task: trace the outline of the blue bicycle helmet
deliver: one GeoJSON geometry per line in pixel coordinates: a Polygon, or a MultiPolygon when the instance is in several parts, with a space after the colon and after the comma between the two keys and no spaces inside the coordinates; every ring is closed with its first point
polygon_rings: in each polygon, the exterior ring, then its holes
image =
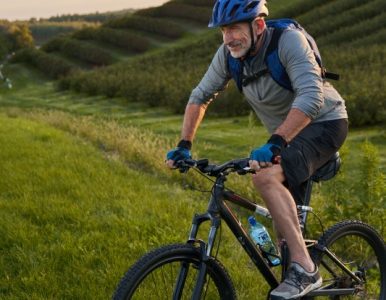
{"type": "Polygon", "coordinates": [[[217,0],[214,6],[213,10],[212,17],[208,25],[210,28],[222,26],[238,22],[246,21],[250,21],[261,15],[268,16],[268,10],[266,6],[266,0],[217,0]]]}

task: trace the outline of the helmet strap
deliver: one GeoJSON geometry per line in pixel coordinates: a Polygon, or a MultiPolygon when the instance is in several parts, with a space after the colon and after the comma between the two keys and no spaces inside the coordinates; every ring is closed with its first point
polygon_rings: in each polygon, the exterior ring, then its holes
{"type": "Polygon", "coordinates": [[[248,23],[249,25],[250,32],[251,38],[251,46],[248,52],[248,57],[252,51],[253,53],[256,47],[256,42],[254,36],[253,28],[252,23],[253,21],[248,23]]]}
{"type": "Polygon", "coordinates": [[[253,25],[252,26],[253,21],[252,21],[248,23],[249,25],[250,34],[251,38],[251,45],[248,51],[245,56],[246,59],[248,57],[256,51],[256,45],[258,41],[262,38],[263,34],[258,35],[256,39],[255,38],[254,36],[253,25]]]}

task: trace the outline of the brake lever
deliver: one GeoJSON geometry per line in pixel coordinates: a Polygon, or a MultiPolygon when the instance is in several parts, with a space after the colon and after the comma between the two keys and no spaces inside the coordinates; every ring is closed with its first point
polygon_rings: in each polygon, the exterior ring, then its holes
{"type": "Polygon", "coordinates": [[[249,173],[255,174],[256,172],[255,170],[248,166],[243,168],[242,169],[237,171],[237,174],[241,175],[245,175],[249,173]]]}

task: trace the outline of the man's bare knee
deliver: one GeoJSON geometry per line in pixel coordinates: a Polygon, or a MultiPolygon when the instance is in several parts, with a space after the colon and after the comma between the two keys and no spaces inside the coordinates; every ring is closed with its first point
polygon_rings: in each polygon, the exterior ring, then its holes
{"type": "Polygon", "coordinates": [[[273,183],[274,178],[269,174],[265,172],[261,171],[253,175],[252,180],[254,184],[255,187],[259,190],[263,189],[269,185],[273,183]]]}
{"type": "Polygon", "coordinates": [[[285,181],[283,170],[280,165],[277,165],[266,169],[263,169],[257,172],[253,176],[253,182],[256,188],[260,189],[272,184],[279,184],[285,181]]]}

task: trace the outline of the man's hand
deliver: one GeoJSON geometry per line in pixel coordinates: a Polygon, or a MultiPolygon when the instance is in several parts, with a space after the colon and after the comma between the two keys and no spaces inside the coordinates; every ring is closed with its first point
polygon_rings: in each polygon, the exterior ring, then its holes
{"type": "Polygon", "coordinates": [[[262,146],[251,151],[249,164],[252,169],[257,170],[261,168],[271,167],[273,163],[276,163],[276,159],[280,154],[282,150],[286,145],[286,142],[281,136],[273,134],[267,143],[262,146]]]}
{"type": "Polygon", "coordinates": [[[191,142],[189,141],[182,140],[178,143],[177,147],[169,151],[168,152],[166,156],[166,163],[169,168],[175,168],[175,162],[179,161],[180,160],[188,159],[192,158],[190,149],[191,147],[191,142]]]}

